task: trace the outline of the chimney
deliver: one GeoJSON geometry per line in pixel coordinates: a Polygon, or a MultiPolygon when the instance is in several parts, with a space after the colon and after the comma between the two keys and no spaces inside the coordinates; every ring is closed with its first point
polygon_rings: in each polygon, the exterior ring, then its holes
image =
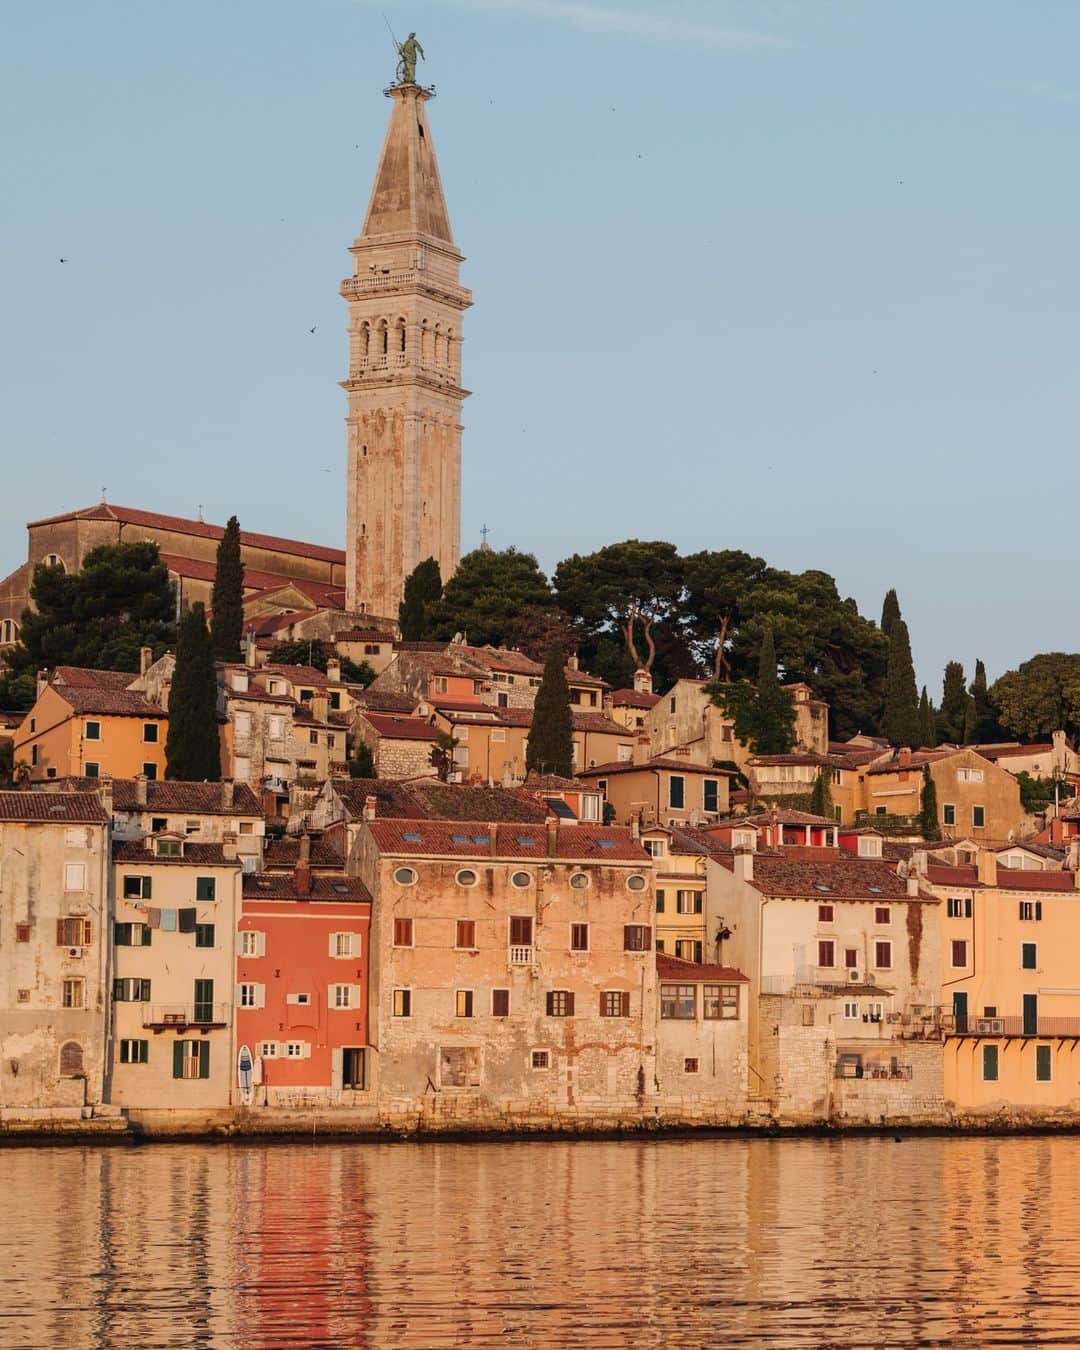
{"type": "Polygon", "coordinates": [[[558,857],[559,829],[559,823],[558,818],[552,815],[548,817],[546,822],[547,830],[547,856],[552,859],[558,857]]]}
{"type": "Polygon", "coordinates": [[[327,659],[327,668],[326,672],[327,678],[330,683],[340,683],[341,679],[341,660],[335,657],[327,659]]]}
{"type": "Polygon", "coordinates": [[[139,667],[140,675],[145,675],[153,662],[152,649],[148,646],[141,646],[139,653],[139,667]]]}
{"type": "Polygon", "coordinates": [[[245,651],[245,664],[249,667],[255,668],[257,662],[257,653],[256,640],[253,631],[249,631],[246,636],[245,651]]]}
{"type": "Polygon", "coordinates": [[[370,822],[376,818],[376,811],[377,801],[376,796],[372,794],[368,794],[365,798],[363,810],[363,819],[370,822]]]}
{"type": "Polygon", "coordinates": [[[754,877],[754,855],[751,849],[740,848],[735,850],[734,861],[734,871],[737,878],[745,882],[752,882],[754,877]]]}
{"type": "Polygon", "coordinates": [[[653,692],[653,685],[651,672],[643,667],[639,667],[634,674],[634,678],[633,685],[635,692],[650,694],[653,692]]]}
{"type": "Polygon", "coordinates": [[[917,898],[919,894],[919,876],[917,872],[909,873],[906,882],[907,894],[909,898],[917,898]]]}
{"type": "Polygon", "coordinates": [[[318,691],[313,695],[312,702],[312,711],[314,719],[318,722],[326,723],[328,719],[329,707],[329,700],[326,691],[318,691]]]}
{"type": "Polygon", "coordinates": [[[640,840],[641,827],[639,814],[632,814],[630,821],[631,837],[635,842],[640,840]]]}
{"type": "Polygon", "coordinates": [[[106,774],[99,779],[98,792],[102,805],[103,809],[111,818],[113,811],[113,787],[111,777],[106,774]]]}
{"type": "Polygon", "coordinates": [[[143,774],[137,774],[134,780],[135,788],[135,800],[137,806],[145,808],[147,805],[147,777],[143,774]]]}
{"type": "Polygon", "coordinates": [[[567,664],[569,669],[573,671],[577,671],[580,669],[579,658],[576,652],[568,658],[567,664]]]}
{"type": "Polygon", "coordinates": [[[487,825],[487,831],[489,838],[489,853],[490,857],[494,858],[498,856],[497,824],[493,822],[487,825]]]}
{"type": "Polygon", "coordinates": [[[294,890],[298,896],[309,897],[311,892],[310,845],[310,837],[306,831],[300,837],[297,862],[294,871],[294,890]]]}
{"type": "Polygon", "coordinates": [[[633,764],[640,765],[646,763],[651,757],[651,742],[649,734],[644,731],[638,731],[635,736],[633,748],[633,764]]]}
{"type": "Polygon", "coordinates": [[[234,806],[235,798],[235,787],[234,780],[230,778],[223,778],[221,781],[221,804],[223,809],[227,812],[231,812],[234,806]]]}
{"type": "Polygon", "coordinates": [[[36,678],[36,697],[40,697],[43,692],[49,683],[49,672],[47,668],[38,670],[36,678]]]}
{"type": "Polygon", "coordinates": [[[222,852],[224,858],[231,861],[235,861],[238,856],[238,835],[234,832],[225,832],[222,837],[222,852]]]}
{"type": "Polygon", "coordinates": [[[997,886],[997,858],[993,850],[979,850],[976,861],[977,865],[978,881],[982,886],[997,886]]]}
{"type": "Polygon", "coordinates": [[[898,765],[902,768],[910,767],[912,754],[910,747],[901,747],[898,752],[898,765]]]}

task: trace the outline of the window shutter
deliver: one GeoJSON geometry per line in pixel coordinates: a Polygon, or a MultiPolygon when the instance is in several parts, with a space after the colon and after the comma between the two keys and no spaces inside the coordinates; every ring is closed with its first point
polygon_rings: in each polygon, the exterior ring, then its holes
{"type": "Polygon", "coordinates": [[[546,1014],[550,1016],[554,1015],[554,994],[549,991],[546,995],[546,1014]]]}
{"type": "Polygon", "coordinates": [[[176,1039],[173,1046],[173,1078],[178,1079],[183,1078],[185,1042],[176,1039]]]}
{"type": "Polygon", "coordinates": [[[1042,916],[1042,901],[1035,901],[1035,916],[1036,920],[1041,920],[1042,916]]]}
{"type": "Polygon", "coordinates": [[[972,901],[970,898],[966,898],[964,902],[964,913],[965,917],[972,917],[972,901]]]}
{"type": "Polygon", "coordinates": [[[208,1041],[203,1040],[198,1043],[198,1050],[199,1070],[198,1075],[200,1079],[208,1079],[210,1075],[210,1045],[208,1041]]]}
{"type": "Polygon", "coordinates": [[[606,1015],[606,1000],[607,996],[605,991],[601,991],[599,995],[599,1015],[602,1017],[606,1015]]]}
{"type": "Polygon", "coordinates": [[[567,992],[565,995],[566,1009],[566,1016],[574,1016],[574,1010],[575,997],[572,992],[567,992]]]}
{"type": "Polygon", "coordinates": [[[92,946],[92,923],[88,918],[83,925],[83,945],[87,947],[92,946]]]}
{"type": "Polygon", "coordinates": [[[328,955],[334,958],[337,954],[337,932],[331,932],[328,937],[328,955]]]}
{"type": "Polygon", "coordinates": [[[361,987],[358,983],[348,986],[350,993],[350,1008],[360,1008],[361,987]]]}
{"type": "Polygon", "coordinates": [[[699,892],[695,895],[694,904],[694,914],[701,914],[703,910],[703,895],[699,892]]]}
{"type": "Polygon", "coordinates": [[[341,1090],[343,1086],[343,1051],[340,1047],[332,1050],[332,1078],[331,1085],[334,1090],[341,1090]]]}
{"type": "Polygon", "coordinates": [[[644,927],[642,931],[643,939],[642,946],[642,950],[651,950],[652,944],[652,930],[648,927],[644,927]]]}
{"type": "Polygon", "coordinates": [[[61,946],[65,944],[65,926],[63,918],[56,921],[56,941],[57,945],[61,946]]]}
{"type": "Polygon", "coordinates": [[[140,986],[141,1001],[150,1001],[151,995],[151,983],[150,979],[143,979],[139,982],[140,986]]]}
{"type": "Polygon", "coordinates": [[[152,930],[148,923],[143,922],[141,926],[141,945],[148,948],[152,942],[152,930]]]}
{"type": "Polygon", "coordinates": [[[152,880],[150,876],[143,876],[141,879],[141,894],[143,899],[148,899],[152,898],[152,880]]]}
{"type": "Polygon", "coordinates": [[[629,1017],[630,1013],[630,992],[623,992],[621,996],[622,1008],[622,1016],[629,1017]]]}
{"type": "Polygon", "coordinates": [[[659,913],[664,912],[665,908],[665,891],[659,888],[656,892],[656,911],[659,913]]]}

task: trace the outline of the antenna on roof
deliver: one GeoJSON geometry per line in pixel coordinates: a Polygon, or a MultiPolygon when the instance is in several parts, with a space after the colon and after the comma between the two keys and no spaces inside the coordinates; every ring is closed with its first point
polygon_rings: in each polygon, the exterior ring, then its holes
{"type": "Polygon", "coordinates": [[[103,485],[100,490],[101,492],[101,502],[104,504],[106,500],[106,487],[103,485]]]}

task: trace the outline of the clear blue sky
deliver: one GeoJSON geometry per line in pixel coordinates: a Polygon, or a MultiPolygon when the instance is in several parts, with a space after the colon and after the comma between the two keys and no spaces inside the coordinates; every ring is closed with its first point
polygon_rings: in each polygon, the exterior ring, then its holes
{"type": "MultiPolygon", "coordinates": [[[[473,308],[466,318],[464,547],[475,546],[486,521],[493,545],[533,550],[548,570],[564,555],[630,536],[669,538],[685,549],[741,547],[788,568],[822,567],[874,618],[893,584],[911,628],[918,671],[937,697],[945,660],[986,658],[991,677],[1037,651],[1075,648],[1077,438],[1080,7],[1070,0],[742,0],[385,0],[399,37],[415,27],[428,53],[421,75],[439,88],[429,112],[473,308]]],[[[381,92],[395,64],[379,5],[359,0],[9,0],[0,63],[2,162],[0,575],[25,558],[25,520],[95,502],[104,484],[112,501],[223,521],[234,510],[245,526],[339,545],[343,539],[345,308],[336,291],[365,208],[389,107],[381,92]]]]}

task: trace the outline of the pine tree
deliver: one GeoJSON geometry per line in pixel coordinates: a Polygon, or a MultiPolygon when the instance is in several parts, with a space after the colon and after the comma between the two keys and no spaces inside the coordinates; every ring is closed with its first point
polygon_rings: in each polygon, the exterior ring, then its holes
{"type": "Polygon", "coordinates": [[[198,601],[181,621],[177,642],[176,663],[168,703],[169,724],[166,745],[166,778],[190,781],[217,781],[220,777],[220,746],[217,719],[217,684],[213,652],[203,604],[198,601]]]}
{"type": "Polygon", "coordinates": [[[573,724],[565,665],[565,654],[560,644],[553,644],[548,651],[541,682],[537,691],[527,747],[526,771],[570,777],[573,771],[573,724]]]}
{"type": "Polygon", "coordinates": [[[919,707],[919,746],[926,748],[934,748],[937,743],[935,716],[934,709],[929,699],[927,689],[924,684],[921,693],[919,707]]]}
{"type": "Polygon", "coordinates": [[[819,771],[812,790],[809,809],[810,813],[823,817],[832,818],[833,814],[830,781],[830,772],[824,765],[819,771]]]}
{"type": "Polygon", "coordinates": [[[239,661],[243,624],[244,567],[241,556],[239,523],[235,514],[228,521],[217,549],[215,577],[211,601],[211,636],[213,652],[216,659],[231,662],[239,661]]]}
{"type": "Polygon", "coordinates": [[[907,626],[903,619],[896,619],[891,634],[885,685],[885,702],[883,720],[883,731],[893,745],[912,747],[919,741],[919,703],[907,626]]]}
{"type": "Polygon", "coordinates": [[[924,765],[922,787],[920,797],[920,829],[923,839],[930,841],[940,840],[941,832],[938,816],[936,785],[930,773],[929,765],[924,765]]]}
{"type": "Polygon", "coordinates": [[[438,563],[434,557],[430,557],[420,563],[406,579],[404,585],[404,597],[399,607],[399,623],[402,639],[408,641],[424,641],[430,634],[433,614],[443,594],[442,580],[438,563]]]}
{"type": "Polygon", "coordinates": [[[964,736],[964,722],[968,698],[963,667],[960,662],[949,661],[944,670],[942,701],[938,711],[938,722],[939,740],[950,744],[962,744],[964,736]]]}
{"type": "Polygon", "coordinates": [[[891,588],[884,597],[880,627],[881,631],[887,636],[891,636],[894,624],[902,618],[896,590],[891,588]]]}

